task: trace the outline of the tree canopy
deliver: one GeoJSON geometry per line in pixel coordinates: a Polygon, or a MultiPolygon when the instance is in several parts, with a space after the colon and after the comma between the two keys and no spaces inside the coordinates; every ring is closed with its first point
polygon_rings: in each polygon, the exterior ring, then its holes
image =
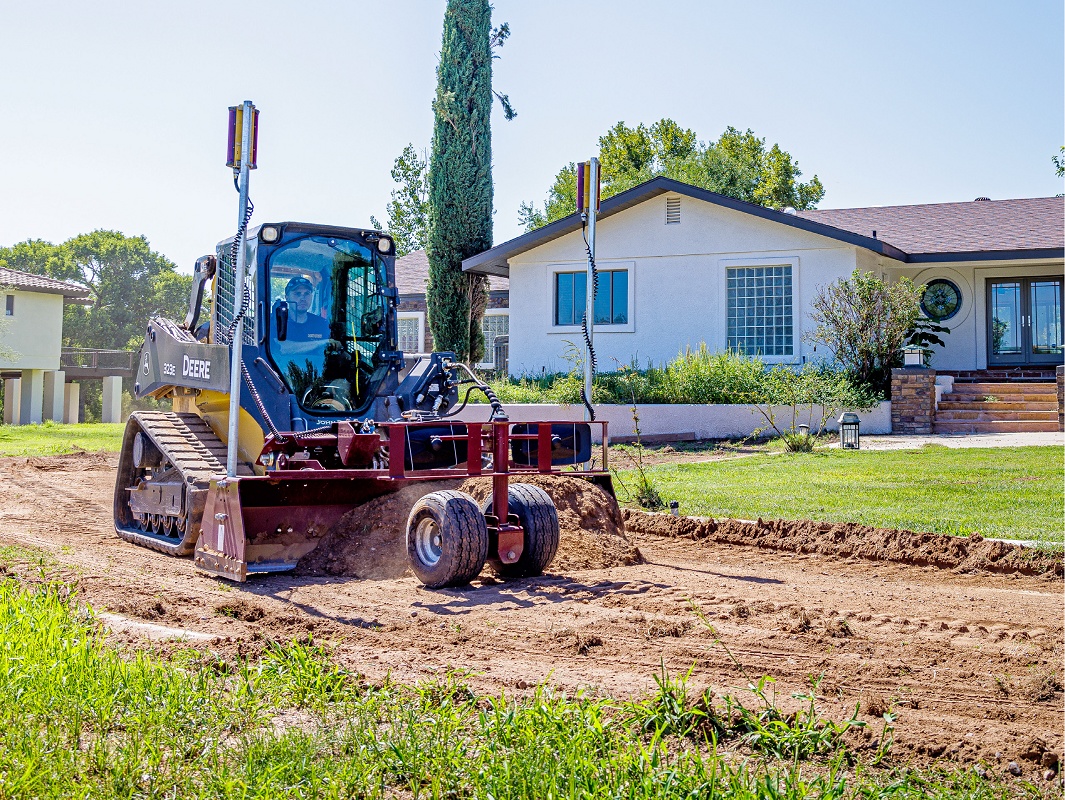
{"type": "Polygon", "coordinates": [[[429,206],[428,153],[419,154],[412,143],[407,145],[395,160],[391,173],[392,178],[399,185],[391,192],[391,200],[386,207],[388,221],[386,226],[371,215],[371,225],[380,230],[387,230],[393,237],[397,256],[404,256],[413,251],[426,249],[429,206]]]}
{"type": "Polygon", "coordinates": [[[492,51],[506,40],[510,30],[505,24],[491,30],[491,7],[488,0],[448,0],[444,18],[436,97],[433,103],[434,131],[428,171],[428,225],[426,247],[429,264],[427,292],[428,321],[438,349],[454,351],[461,359],[475,362],[481,359],[484,344],[481,322],[488,298],[488,279],[462,273],[461,261],[491,247],[493,197],[490,116],[493,94],[501,100],[506,118],[515,116],[507,97],[492,90],[492,51]]]}
{"type": "MultiPolygon", "coordinates": [[[[797,162],[776,143],[767,149],[765,138],[759,138],[749,129],[744,133],[730,125],[715,142],[702,143],[692,129],[683,128],[673,120],[665,118],[649,126],[642,124],[631,127],[620,121],[598,140],[603,200],[655,177],[663,176],[753,203],[776,208],[792,207],[799,210],[813,208],[823,198],[824,188],[816,175],[803,184],[799,179],[802,175],[797,162]]],[[[576,200],[576,164],[571,162],[557,173],[541,209],[530,203],[523,203],[519,212],[520,222],[528,230],[533,230],[574,212],[576,200]]]]}
{"type": "Polygon", "coordinates": [[[30,240],[0,249],[0,266],[77,283],[89,289],[92,305],[69,305],[64,308],[64,346],[107,349],[133,349],[141,344],[149,317],[162,315],[175,319],[184,318],[192,279],[177,272],[173,262],[152,249],[144,236],[130,237],[115,231],[98,230],[91,233],[82,234],[58,245],[41,240],[30,240]]]}

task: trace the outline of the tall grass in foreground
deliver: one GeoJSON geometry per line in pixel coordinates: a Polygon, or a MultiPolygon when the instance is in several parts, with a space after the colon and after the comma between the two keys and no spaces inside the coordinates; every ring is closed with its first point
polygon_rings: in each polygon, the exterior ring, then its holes
{"type": "Polygon", "coordinates": [[[752,723],[755,743],[768,736],[790,761],[760,756],[773,750],[756,748],[748,758],[718,756],[710,733],[677,683],[663,673],[658,692],[645,700],[624,703],[560,695],[543,688],[527,700],[476,695],[454,676],[414,687],[391,684],[371,688],[331,662],[321,647],[297,644],[273,647],[259,663],[229,665],[193,652],[167,660],[145,653],[122,653],[103,645],[98,624],[61,585],[27,587],[6,579],[0,591],[0,797],[239,797],[243,798],[314,797],[641,798],[753,798],[1004,797],[1006,788],[965,773],[870,773],[849,768],[834,729],[807,715],[799,731],[784,718],[762,712],[752,723]],[[771,724],[789,731],[793,745],[769,731],[771,724]],[[801,743],[803,755],[823,758],[800,762],[795,742],[801,743]]]}

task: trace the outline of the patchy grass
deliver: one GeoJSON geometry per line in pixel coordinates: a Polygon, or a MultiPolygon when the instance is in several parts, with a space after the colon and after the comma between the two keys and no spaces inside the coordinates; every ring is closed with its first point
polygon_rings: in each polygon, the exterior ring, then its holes
{"type": "MultiPolygon", "coordinates": [[[[650,467],[646,473],[665,501],[678,500],[682,514],[752,519],[760,517],[858,523],[879,527],[1057,543],[1062,544],[1063,462],[1061,447],[981,448],[951,448],[932,446],[913,450],[845,452],[834,450],[806,453],[756,455],[711,463],[665,464],[650,467]]],[[[634,504],[619,486],[622,502],[634,504]]],[[[627,472],[621,471],[622,483],[632,483],[627,472]]]]}
{"type": "Polygon", "coordinates": [[[122,435],[125,425],[120,423],[111,424],[95,423],[61,424],[48,421],[42,424],[18,426],[0,425],[0,456],[49,456],[83,451],[94,452],[100,451],[117,452],[120,448],[122,435]]]}
{"type": "Polygon", "coordinates": [[[143,652],[123,652],[104,646],[98,623],[62,583],[27,587],[8,579],[0,583],[0,693],[8,701],[0,705],[0,797],[345,798],[349,797],[666,798],[790,798],[967,797],[979,800],[1009,796],[1012,786],[965,771],[877,770],[858,762],[841,735],[858,720],[834,723],[819,717],[812,693],[803,714],[782,716],[760,682],[751,699],[691,697],[685,685],[662,672],[657,691],[635,702],[567,696],[543,687],[524,699],[476,694],[456,675],[414,686],[367,684],[332,661],[328,649],[311,643],[274,645],[259,662],[225,662],[191,650],[166,658],[143,652]]]}

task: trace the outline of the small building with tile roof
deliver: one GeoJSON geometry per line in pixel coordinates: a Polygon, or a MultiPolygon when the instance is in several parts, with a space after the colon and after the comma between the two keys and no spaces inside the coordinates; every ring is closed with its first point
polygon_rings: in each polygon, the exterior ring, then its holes
{"type": "MultiPolygon", "coordinates": [[[[936,348],[932,366],[944,372],[1013,367],[1052,367],[1063,362],[1062,294],[1065,265],[1065,199],[1054,197],[807,211],[775,210],[660,177],[603,201],[598,219],[596,249],[600,288],[596,298],[594,337],[600,369],[615,369],[615,363],[662,363],[703,342],[712,350],[737,349],[772,363],[798,364],[833,356],[804,337],[815,327],[810,315],[816,290],[861,269],[895,281],[905,276],[926,287],[921,310],[950,329],[944,349],[936,348]]],[[[575,213],[463,261],[464,270],[507,278],[516,303],[509,313],[509,371],[514,375],[564,371],[571,368],[564,356],[570,342],[580,342],[587,283],[587,263],[580,216],[575,213]]]]}
{"type": "MultiPolygon", "coordinates": [[[[64,306],[70,304],[92,304],[91,294],[88,289],[80,285],[47,277],[0,267],[0,371],[5,381],[4,404],[4,422],[10,424],[38,423],[46,419],[63,421],[67,415],[70,391],[65,387],[65,375],[60,369],[64,306]]],[[[73,407],[77,409],[77,394],[75,389],[73,407]]]]}

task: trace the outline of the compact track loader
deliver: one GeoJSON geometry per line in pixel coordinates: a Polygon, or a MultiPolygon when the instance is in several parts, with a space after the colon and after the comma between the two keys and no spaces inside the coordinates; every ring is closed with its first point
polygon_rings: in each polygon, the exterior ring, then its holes
{"type": "Polygon", "coordinates": [[[193,555],[196,567],[223,578],[244,582],[250,574],[292,570],[342,516],[361,504],[415,481],[486,476],[493,482],[490,502],[480,508],[470,496],[451,490],[431,492],[415,505],[406,525],[407,550],[414,573],[429,588],[466,583],[479,573],[487,560],[504,576],[536,575],[548,566],[558,546],[559,522],[550,497],[543,490],[520,482],[522,475],[564,473],[597,482],[612,495],[606,459],[607,424],[550,421],[512,424],[492,391],[450,353],[408,356],[398,350],[393,243],[380,231],[286,222],[265,224],[218,245],[215,255],[197,260],[189,312],[182,322],[158,318],[149,321],[134,387],[137,396],[172,400],[173,411],[134,412],[125,429],[114,497],[115,530],[123,539],[176,556],[193,555]],[[239,330],[239,421],[230,425],[231,354],[239,330]],[[487,396],[483,422],[458,421],[455,417],[476,390],[487,396]],[[230,430],[237,430],[236,468],[226,469],[230,430]],[[202,301],[209,281],[213,300],[208,322],[200,324],[202,301]],[[593,459],[592,425],[601,425],[601,451],[593,459]],[[240,261],[247,265],[247,279],[237,273],[240,261]]]}

